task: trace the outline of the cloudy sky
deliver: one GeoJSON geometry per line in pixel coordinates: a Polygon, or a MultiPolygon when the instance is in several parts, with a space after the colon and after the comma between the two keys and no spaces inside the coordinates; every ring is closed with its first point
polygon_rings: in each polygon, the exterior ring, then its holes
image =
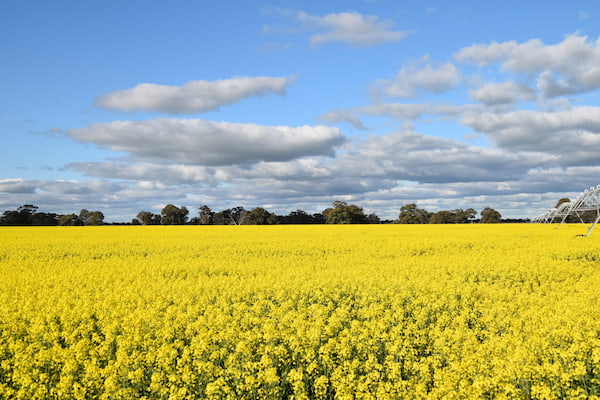
{"type": "Polygon", "coordinates": [[[8,1],[0,3],[0,137],[0,210],[14,209],[23,204],[37,204],[45,212],[74,213],[83,208],[103,211],[107,221],[130,221],[141,209],[158,213],[165,204],[186,205],[193,216],[204,203],[216,211],[240,205],[249,209],[259,206],[283,215],[298,208],[318,213],[336,200],[346,200],[384,218],[396,218],[401,206],[410,202],[431,211],[492,206],[506,217],[528,217],[542,213],[563,196],[573,197],[586,188],[600,183],[600,3],[596,1],[394,1],[390,0],[298,1],[294,0],[236,1],[8,1]]]}

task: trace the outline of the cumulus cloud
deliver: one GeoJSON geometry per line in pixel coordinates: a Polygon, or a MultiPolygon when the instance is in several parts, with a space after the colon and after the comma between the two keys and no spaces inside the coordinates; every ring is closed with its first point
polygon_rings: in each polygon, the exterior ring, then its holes
{"type": "Polygon", "coordinates": [[[319,120],[330,123],[348,122],[357,129],[361,130],[365,130],[367,129],[364,125],[361,120],[356,114],[349,110],[333,110],[319,117],[319,120]]]}
{"type": "Polygon", "coordinates": [[[437,93],[442,93],[455,88],[461,81],[462,77],[460,72],[453,63],[448,62],[443,64],[435,65],[429,63],[423,66],[418,63],[413,63],[399,70],[394,79],[390,80],[379,80],[376,84],[373,89],[391,97],[408,98],[416,96],[420,90],[424,90],[437,93]]]}
{"type": "Polygon", "coordinates": [[[462,49],[454,55],[459,62],[468,62],[482,66],[500,63],[503,70],[525,74],[538,74],[538,87],[545,98],[569,94],[580,93],[600,88],[600,38],[595,41],[590,41],[587,36],[573,34],[566,36],[563,41],[554,45],[545,45],[540,39],[534,39],[521,43],[513,41],[498,43],[494,42],[488,45],[476,44],[462,49]]]}
{"type": "Polygon", "coordinates": [[[524,85],[520,85],[511,81],[498,83],[491,83],[485,84],[475,89],[469,91],[470,98],[483,103],[489,106],[493,106],[505,104],[511,104],[523,100],[529,101],[535,99],[535,94],[534,90],[524,85]]]}
{"type": "Polygon", "coordinates": [[[171,86],[148,83],[140,84],[130,89],[115,91],[98,97],[95,101],[96,105],[103,108],[121,110],[129,112],[139,110],[143,111],[162,112],[174,114],[185,114],[198,113],[219,108],[224,105],[232,104],[248,97],[264,95],[274,93],[283,94],[294,78],[284,77],[238,77],[229,79],[211,81],[199,80],[186,83],[181,86],[171,86]]]}
{"type": "Polygon", "coordinates": [[[393,41],[399,41],[407,36],[410,32],[392,30],[394,24],[390,21],[381,21],[378,16],[360,14],[355,12],[332,13],[324,16],[317,16],[311,15],[305,12],[299,12],[297,16],[299,20],[306,29],[312,29],[321,31],[312,35],[310,39],[311,44],[315,46],[330,42],[345,42],[357,46],[364,46],[375,45],[393,41]]]}
{"type": "Polygon", "coordinates": [[[26,181],[20,178],[14,178],[12,179],[0,179],[0,193],[34,193],[36,189],[36,185],[30,181],[26,181]]]}
{"type": "Polygon", "coordinates": [[[454,56],[457,61],[471,63],[480,66],[490,65],[503,60],[509,57],[518,45],[516,41],[510,41],[499,43],[495,41],[488,45],[482,44],[474,44],[458,51],[454,56]]]}
{"type": "Polygon", "coordinates": [[[352,186],[351,193],[363,193],[371,190],[395,187],[398,181],[406,180],[419,182],[440,183],[485,181],[500,181],[517,177],[531,169],[552,161],[554,157],[541,153],[528,153],[469,146],[455,140],[426,135],[410,131],[398,131],[383,135],[372,135],[364,139],[357,139],[346,146],[345,151],[338,154],[336,158],[315,157],[283,161],[263,161],[244,166],[228,165],[210,167],[178,165],[146,162],[136,163],[118,162],[96,163],[72,163],[68,167],[96,177],[160,182],[166,184],[203,184],[207,186],[217,186],[221,184],[253,184],[261,180],[268,180],[273,190],[280,189],[279,194],[283,196],[304,191],[316,194],[338,193],[332,189],[352,186]]]}
{"type": "Polygon", "coordinates": [[[319,212],[333,200],[340,199],[355,202],[387,218],[394,218],[403,204],[414,202],[430,210],[493,206],[509,216],[522,215],[524,204],[532,208],[531,215],[537,214],[536,203],[542,209],[547,208],[546,201],[557,201],[551,195],[523,198],[523,194],[557,190],[561,195],[575,185],[584,188],[595,181],[600,167],[561,167],[556,163],[557,157],[541,152],[471,146],[456,140],[427,135],[412,131],[396,131],[383,135],[372,135],[346,143],[345,149],[334,158],[321,156],[280,161],[260,161],[250,165],[201,166],[159,161],[116,161],[71,163],[66,167],[103,180],[71,181],[43,181],[5,180],[0,183],[5,192],[2,205],[12,201],[16,204],[32,203],[56,211],[56,205],[69,202],[70,212],[77,212],[79,208],[102,209],[102,204],[110,204],[105,211],[108,220],[130,220],[141,209],[150,209],[158,213],[160,204],[172,203],[186,205],[192,209],[206,203],[218,209],[240,205],[247,207],[262,206],[283,214],[299,207],[311,212],[319,212]],[[17,184],[29,188],[25,197],[17,184]]]}
{"type": "Polygon", "coordinates": [[[297,127],[218,122],[200,119],[155,119],[146,121],[117,121],[109,123],[99,123],[84,128],[68,130],[68,136],[81,141],[93,143],[114,151],[126,152],[143,159],[157,160],[198,165],[220,165],[254,163],[261,161],[280,161],[314,155],[335,156],[335,147],[344,143],[345,138],[338,128],[322,126],[303,126],[297,127]]]}
{"type": "Polygon", "coordinates": [[[463,122],[467,125],[491,138],[498,146],[509,149],[545,152],[560,156],[564,163],[579,165],[591,162],[596,164],[600,150],[600,107],[583,106],[554,112],[524,110],[501,114],[488,113],[480,114],[472,114],[463,118],[463,122]]]}
{"type": "Polygon", "coordinates": [[[429,183],[474,182],[479,181],[499,181],[516,178],[530,169],[552,160],[552,157],[539,153],[509,152],[498,149],[470,146],[455,140],[406,131],[399,131],[384,136],[372,135],[347,155],[338,157],[335,162],[347,165],[362,164],[364,157],[376,163],[379,174],[384,173],[387,178],[429,183]]]}
{"type": "Polygon", "coordinates": [[[82,172],[89,176],[101,178],[130,180],[147,182],[151,181],[174,185],[197,184],[204,184],[211,185],[216,184],[217,180],[216,173],[213,168],[195,165],[173,164],[164,164],[145,162],[134,163],[121,161],[112,161],[108,162],[74,162],[65,166],[65,168],[82,172]]]}

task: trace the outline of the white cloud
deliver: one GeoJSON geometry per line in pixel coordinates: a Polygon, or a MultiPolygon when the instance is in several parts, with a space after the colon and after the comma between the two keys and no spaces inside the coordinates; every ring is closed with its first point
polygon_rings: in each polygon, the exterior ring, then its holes
{"type": "Polygon", "coordinates": [[[107,162],[75,162],[68,164],[65,168],[82,172],[89,176],[101,178],[131,180],[149,183],[150,182],[173,185],[198,184],[200,183],[210,185],[216,184],[217,180],[216,174],[213,168],[195,165],[173,164],[164,164],[145,162],[133,163],[121,161],[111,161],[107,162]]]}
{"type": "Polygon", "coordinates": [[[481,66],[490,65],[503,60],[509,57],[518,45],[515,41],[508,41],[503,43],[493,42],[489,45],[481,44],[474,44],[460,50],[454,55],[456,60],[460,62],[466,62],[481,66]]]}
{"type": "Polygon", "coordinates": [[[424,90],[437,93],[442,93],[453,89],[461,82],[462,78],[461,74],[454,64],[449,62],[438,65],[427,64],[422,66],[417,63],[413,63],[399,70],[395,78],[391,80],[381,80],[376,83],[375,90],[379,90],[386,95],[392,97],[408,98],[416,96],[420,90],[424,90]]]}
{"type": "Polygon", "coordinates": [[[503,70],[523,74],[538,74],[538,87],[545,98],[584,92],[600,88],[600,39],[593,41],[589,41],[587,36],[573,34],[566,36],[562,42],[554,45],[545,45],[540,39],[534,39],[519,44],[513,41],[501,43],[494,42],[489,45],[477,44],[461,49],[454,57],[461,62],[469,62],[482,66],[500,63],[503,70]]]}
{"type": "Polygon", "coordinates": [[[600,107],[583,106],[555,112],[531,111],[522,110],[503,114],[486,113],[482,114],[472,114],[463,118],[463,122],[474,129],[487,135],[499,146],[509,149],[545,152],[559,156],[566,165],[583,165],[587,163],[597,163],[600,152],[600,107]]]}
{"type": "Polygon", "coordinates": [[[361,205],[385,218],[394,218],[403,204],[414,202],[431,211],[446,209],[474,207],[479,210],[486,206],[497,208],[507,216],[524,216],[538,214],[537,205],[542,210],[575,186],[577,191],[595,183],[600,167],[559,167],[555,156],[537,152],[472,146],[450,139],[426,135],[411,131],[397,131],[384,135],[373,135],[347,143],[345,150],[333,158],[323,156],[280,161],[261,161],[251,165],[228,165],[209,167],[166,162],[124,160],[120,161],[72,163],[67,168],[107,180],[67,181],[28,181],[20,179],[3,180],[0,185],[5,191],[0,205],[32,203],[53,211],[76,212],[82,208],[103,210],[108,220],[129,221],[140,210],[160,211],[154,205],[171,203],[185,205],[193,210],[204,203],[218,210],[238,205],[247,207],[264,206],[282,214],[299,208],[318,213],[336,199],[342,198],[361,205]],[[555,191],[557,196],[535,194],[555,191]]]}
{"type": "Polygon", "coordinates": [[[333,110],[319,117],[319,120],[330,123],[348,122],[357,129],[361,130],[365,130],[367,129],[363,124],[359,117],[356,114],[349,110],[333,110]]]}
{"type": "Polygon", "coordinates": [[[14,178],[10,179],[0,179],[0,193],[34,193],[36,189],[36,186],[30,182],[19,178],[14,178]]]}
{"type": "Polygon", "coordinates": [[[552,162],[554,158],[541,153],[525,153],[469,146],[454,140],[425,135],[409,131],[399,131],[384,135],[372,135],[363,140],[356,140],[347,145],[344,152],[339,153],[336,158],[316,157],[284,161],[260,162],[247,166],[227,165],[211,167],[191,166],[145,162],[139,163],[117,162],[95,163],[71,163],[68,167],[96,177],[159,182],[166,184],[201,184],[207,186],[255,184],[259,181],[268,181],[274,195],[289,196],[291,192],[297,197],[302,191],[323,195],[338,193],[331,190],[336,187],[344,187],[354,193],[362,193],[370,190],[394,187],[401,180],[446,183],[454,182],[499,181],[511,179],[545,163],[552,162]],[[362,181],[363,185],[357,185],[357,181],[362,181]]]}
{"type": "Polygon", "coordinates": [[[157,160],[198,165],[220,165],[254,163],[261,161],[283,161],[301,157],[319,155],[334,156],[334,148],[346,140],[338,128],[321,126],[304,126],[296,127],[217,122],[200,119],[155,119],[147,121],[119,121],[95,124],[88,127],[68,131],[69,136],[80,141],[93,143],[115,151],[126,152],[146,160],[157,160]]]}
{"type": "Polygon", "coordinates": [[[485,84],[475,89],[469,91],[470,98],[490,106],[515,103],[522,100],[530,101],[535,98],[534,90],[523,85],[520,85],[511,81],[498,83],[491,83],[485,84]]]}
{"type": "Polygon", "coordinates": [[[357,46],[364,46],[375,45],[393,41],[398,41],[406,37],[410,33],[406,31],[397,31],[391,30],[394,26],[393,22],[380,20],[378,16],[360,14],[355,12],[332,13],[324,16],[314,16],[304,12],[298,12],[298,20],[308,29],[320,30],[322,32],[313,34],[310,39],[312,45],[319,45],[330,42],[345,42],[357,46]]]}
{"type": "Polygon", "coordinates": [[[116,91],[100,96],[95,101],[96,105],[103,108],[121,110],[130,112],[138,110],[169,113],[174,114],[187,114],[204,112],[215,109],[221,106],[235,103],[247,97],[264,95],[272,93],[283,94],[294,79],[287,77],[238,77],[234,78],[214,81],[208,81],[200,80],[188,82],[181,86],[171,86],[146,83],[138,85],[130,89],[116,91]]]}

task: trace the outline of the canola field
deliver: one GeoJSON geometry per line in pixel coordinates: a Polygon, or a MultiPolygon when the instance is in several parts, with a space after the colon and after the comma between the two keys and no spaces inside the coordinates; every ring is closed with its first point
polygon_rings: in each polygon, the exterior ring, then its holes
{"type": "Polygon", "coordinates": [[[556,228],[548,225],[470,225],[233,226],[5,227],[0,229],[0,399],[600,399],[600,231],[586,238],[575,236],[586,231],[580,224],[556,228]]]}

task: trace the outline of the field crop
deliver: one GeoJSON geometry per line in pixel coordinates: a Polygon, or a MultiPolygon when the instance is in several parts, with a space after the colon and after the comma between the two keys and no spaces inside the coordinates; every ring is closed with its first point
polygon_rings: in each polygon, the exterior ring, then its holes
{"type": "Polygon", "coordinates": [[[0,399],[532,399],[600,399],[600,235],[576,237],[583,229],[580,224],[556,229],[548,225],[501,225],[424,225],[278,226],[7,227],[0,229],[0,399]]]}

